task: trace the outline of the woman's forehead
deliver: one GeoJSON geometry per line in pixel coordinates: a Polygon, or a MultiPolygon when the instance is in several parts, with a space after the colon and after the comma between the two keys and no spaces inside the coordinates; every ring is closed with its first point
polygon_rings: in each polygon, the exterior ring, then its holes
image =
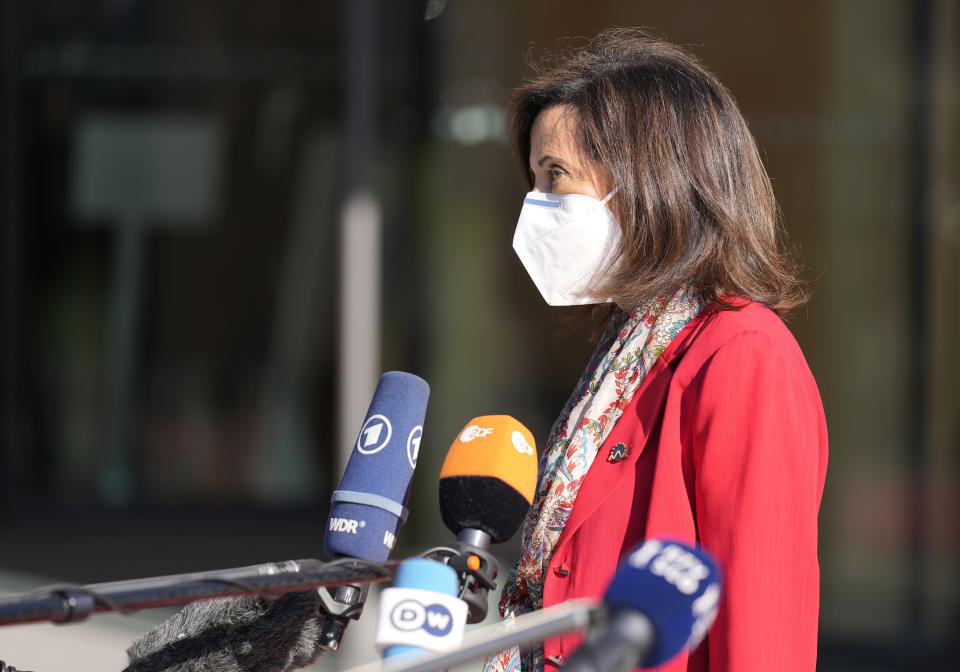
{"type": "Polygon", "coordinates": [[[579,116],[574,108],[568,105],[556,105],[544,109],[535,118],[531,131],[531,154],[530,159],[532,164],[537,164],[544,156],[560,158],[571,160],[579,158],[583,153],[578,141],[578,126],[579,116]]]}

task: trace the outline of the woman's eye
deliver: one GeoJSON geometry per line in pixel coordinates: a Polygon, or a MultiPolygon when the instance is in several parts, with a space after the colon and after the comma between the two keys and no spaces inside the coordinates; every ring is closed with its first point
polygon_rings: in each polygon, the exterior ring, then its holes
{"type": "Polygon", "coordinates": [[[566,176],[567,172],[560,166],[555,165],[548,168],[548,174],[550,175],[551,179],[555,181],[561,177],[566,176]]]}

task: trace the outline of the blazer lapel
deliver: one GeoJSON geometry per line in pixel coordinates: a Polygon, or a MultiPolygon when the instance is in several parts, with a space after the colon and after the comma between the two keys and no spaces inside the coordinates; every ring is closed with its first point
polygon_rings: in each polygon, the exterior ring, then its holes
{"type": "Polygon", "coordinates": [[[704,310],[686,325],[657,360],[638,390],[626,413],[620,418],[592,464],[576,498],[573,509],[561,534],[554,554],[564,546],[577,530],[601,505],[616,490],[621,479],[633,477],[635,463],[645,447],[651,433],[661,418],[669,386],[674,370],[673,362],[679,359],[709,320],[712,311],[704,310]],[[621,442],[627,446],[627,456],[613,463],[607,460],[609,447],[621,442]]]}
{"type": "Polygon", "coordinates": [[[648,437],[660,419],[673,370],[662,357],[657,360],[636,394],[626,413],[618,421],[592,463],[576,497],[573,509],[557,543],[557,551],[561,548],[567,539],[571,538],[582,523],[592,515],[603,502],[616,490],[618,481],[625,477],[632,477],[634,471],[633,466],[645,447],[648,437]],[[609,448],[621,442],[627,446],[627,454],[623,459],[613,462],[607,460],[609,448]]]}

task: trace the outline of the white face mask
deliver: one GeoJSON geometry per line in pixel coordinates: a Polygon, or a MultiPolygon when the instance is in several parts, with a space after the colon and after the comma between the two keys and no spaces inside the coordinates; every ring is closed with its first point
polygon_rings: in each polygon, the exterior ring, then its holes
{"type": "Polygon", "coordinates": [[[525,197],[513,241],[513,247],[531,278],[549,305],[558,306],[609,302],[613,299],[593,295],[590,290],[606,278],[605,270],[616,251],[621,235],[618,223],[606,204],[619,188],[615,188],[602,200],[580,194],[566,194],[558,195],[540,192],[531,192],[525,197]]]}

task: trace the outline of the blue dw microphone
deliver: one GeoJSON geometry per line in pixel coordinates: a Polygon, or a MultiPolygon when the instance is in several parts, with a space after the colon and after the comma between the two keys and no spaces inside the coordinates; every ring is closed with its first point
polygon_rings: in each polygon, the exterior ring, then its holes
{"type": "Polygon", "coordinates": [[[324,546],[326,553],[375,561],[385,561],[393,547],[398,529],[407,518],[407,505],[413,473],[416,465],[430,386],[424,380],[412,374],[394,371],[383,374],[379,382],[338,488],[333,494],[324,546]]]}
{"type": "Polygon", "coordinates": [[[379,617],[375,640],[376,647],[383,652],[384,658],[426,650],[436,652],[450,651],[461,644],[466,624],[468,608],[467,603],[457,597],[459,590],[459,577],[454,569],[442,563],[424,558],[413,558],[404,561],[398,568],[393,587],[383,590],[380,597],[379,617]]]}
{"type": "Polygon", "coordinates": [[[587,639],[562,668],[564,672],[626,672],[637,666],[647,668],[662,665],[687,647],[692,650],[702,641],[716,616],[722,591],[721,573],[715,560],[705,551],[682,542],[662,539],[650,539],[631,551],[620,565],[603,598],[609,617],[606,622],[588,634],[587,639]]]}

